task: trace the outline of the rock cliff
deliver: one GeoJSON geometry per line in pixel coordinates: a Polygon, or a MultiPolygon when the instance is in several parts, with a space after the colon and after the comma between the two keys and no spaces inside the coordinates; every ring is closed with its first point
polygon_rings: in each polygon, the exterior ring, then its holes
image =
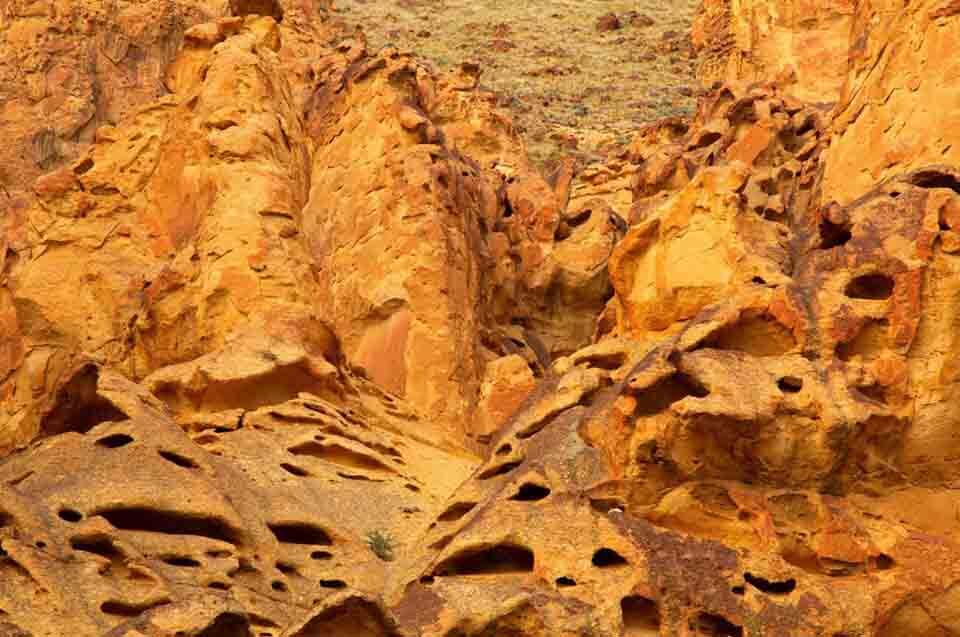
{"type": "Polygon", "coordinates": [[[854,24],[855,8],[862,4],[853,0],[748,0],[737,2],[726,0],[703,0],[692,30],[693,43],[700,53],[700,76],[705,83],[727,80],[761,81],[777,77],[793,95],[812,103],[831,103],[837,101],[846,79],[846,63],[851,30],[863,25],[854,24]]]}
{"type": "Polygon", "coordinates": [[[158,637],[785,636],[960,636],[960,417],[956,405],[960,168],[951,155],[951,44],[958,11],[943,0],[782,3],[705,2],[694,33],[708,90],[691,120],[668,119],[638,128],[630,145],[601,165],[562,162],[550,176],[536,171],[511,121],[472,63],[446,73],[394,48],[368,51],[362,34],[339,30],[327,4],[308,0],[14,2],[0,9],[0,89],[5,137],[0,236],[0,635],[158,637]]]}

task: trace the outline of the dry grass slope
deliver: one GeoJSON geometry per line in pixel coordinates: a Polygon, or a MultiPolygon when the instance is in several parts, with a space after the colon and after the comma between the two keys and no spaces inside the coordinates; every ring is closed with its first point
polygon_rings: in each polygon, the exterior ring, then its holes
{"type": "Polygon", "coordinates": [[[531,156],[542,165],[562,154],[574,154],[587,161],[622,143],[640,122],[693,111],[695,99],[694,62],[688,35],[697,0],[412,0],[338,0],[336,7],[349,25],[362,25],[373,49],[388,44],[414,51],[443,68],[469,60],[480,62],[484,71],[482,83],[502,95],[503,104],[511,110],[528,143],[531,156]]]}

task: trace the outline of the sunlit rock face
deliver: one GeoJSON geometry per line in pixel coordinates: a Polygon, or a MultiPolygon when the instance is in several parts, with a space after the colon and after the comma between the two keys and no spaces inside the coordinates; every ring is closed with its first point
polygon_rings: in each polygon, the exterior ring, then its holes
{"type": "Polygon", "coordinates": [[[13,157],[0,176],[6,203],[0,249],[0,635],[61,637],[562,636],[947,636],[960,633],[956,336],[960,167],[951,164],[949,40],[955,13],[943,3],[763,6],[706,3],[697,36],[716,64],[704,67],[704,80],[721,79],[689,121],[671,119],[644,126],[618,156],[590,167],[563,162],[546,178],[527,161],[523,143],[472,63],[445,74],[393,48],[369,53],[360,34],[339,32],[324,3],[234,0],[208,3],[14,3],[0,11],[4,130],[13,157]]]}
{"type": "Polygon", "coordinates": [[[837,101],[845,82],[847,71],[847,56],[858,3],[848,0],[750,0],[734,2],[730,0],[706,0],[701,6],[692,29],[692,40],[700,55],[699,73],[702,81],[707,84],[717,81],[761,81],[776,78],[783,80],[787,91],[798,98],[813,103],[831,103],[837,101]]]}

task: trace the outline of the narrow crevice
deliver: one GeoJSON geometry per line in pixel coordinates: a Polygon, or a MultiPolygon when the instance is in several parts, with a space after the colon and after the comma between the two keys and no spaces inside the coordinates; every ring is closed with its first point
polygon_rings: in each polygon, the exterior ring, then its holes
{"type": "Polygon", "coordinates": [[[629,562],[621,555],[612,549],[604,547],[596,551],[593,556],[591,561],[594,566],[600,568],[608,568],[624,566],[629,562]]]}
{"type": "Polygon", "coordinates": [[[104,447],[114,449],[125,446],[133,442],[134,440],[131,436],[121,433],[116,433],[97,440],[96,445],[104,447]]]}
{"type": "Polygon", "coordinates": [[[194,461],[186,457],[171,451],[161,450],[157,452],[164,459],[174,464],[183,468],[194,469],[198,468],[198,464],[194,461]]]}
{"type": "Polygon", "coordinates": [[[744,580],[755,588],[765,593],[775,595],[783,595],[788,594],[796,589],[796,580],[792,578],[781,581],[776,581],[768,580],[762,577],[756,576],[748,572],[744,574],[744,580]]]}
{"type": "Polygon", "coordinates": [[[128,416],[98,394],[99,371],[96,365],[88,364],[79,369],[68,382],[57,391],[53,408],[43,417],[40,427],[43,436],[51,436],[70,431],[85,433],[97,425],[106,422],[114,422],[126,420],[128,416]]]}
{"type": "Polygon", "coordinates": [[[290,474],[299,477],[310,477],[310,473],[304,469],[295,465],[288,463],[281,463],[280,467],[290,474]]]}
{"type": "Polygon", "coordinates": [[[641,596],[634,595],[626,597],[621,600],[621,614],[625,637],[650,637],[660,634],[660,626],[661,622],[659,606],[655,601],[641,596]]]}
{"type": "Polygon", "coordinates": [[[433,576],[459,576],[501,574],[528,573],[533,571],[534,563],[534,555],[532,551],[524,547],[511,544],[501,544],[489,548],[473,549],[463,551],[446,560],[434,570],[433,576]]]}
{"type": "Polygon", "coordinates": [[[328,546],[332,545],[332,540],[328,533],[323,529],[317,526],[306,523],[287,523],[285,524],[268,524],[269,528],[279,542],[292,544],[313,545],[328,546]]]}
{"type": "Polygon", "coordinates": [[[821,221],[819,226],[820,242],[819,249],[827,250],[842,246],[852,239],[852,227],[848,224],[836,224],[825,218],[821,221]]]}
{"type": "Polygon", "coordinates": [[[523,460],[516,460],[513,461],[493,466],[483,472],[477,476],[477,480],[486,480],[509,473],[522,465],[523,460]]]}
{"type": "Polygon", "coordinates": [[[224,521],[214,517],[195,515],[137,507],[119,507],[117,508],[97,511],[95,515],[100,515],[116,528],[129,531],[143,531],[176,535],[195,535],[236,544],[237,533],[224,521]]]}
{"type": "Polygon", "coordinates": [[[881,273],[874,273],[860,276],[849,282],[845,289],[845,294],[848,298],[872,300],[884,300],[890,298],[894,289],[894,281],[891,277],[881,273]]]}
{"type": "Polygon", "coordinates": [[[327,442],[323,444],[313,441],[309,441],[289,448],[290,452],[296,455],[313,457],[326,462],[353,469],[376,472],[398,473],[395,469],[385,464],[376,458],[348,448],[340,444],[327,442]]]}
{"type": "Polygon", "coordinates": [[[721,616],[707,613],[701,613],[696,620],[696,624],[692,627],[696,632],[694,634],[706,637],[743,637],[744,633],[742,627],[732,623],[721,616]]]}
{"type": "Polygon", "coordinates": [[[534,483],[526,483],[521,485],[516,494],[515,494],[508,499],[515,501],[522,501],[529,502],[542,500],[551,494],[550,488],[534,483]]]}
{"type": "Polygon", "coordinates": [[[953,191],[957,194],[960,194],[960,180],[957,176],[935,169],[929,169],[916,172],[907,179],[908,183],[921,188],[930,189],[949,189],[953,191]]]}
{"type": "Polygon", "coordinates": [[[169,601],[165,601],[139,604],[133,604],[112,600],[101,603],[100,610],[105,614],[127,617],[135,617],[151,609],[164,605],[169,604],[169,601]]]}
{"type": "Polygon", "coordinates": [[[200,562],[192,558],[184,556],[172,556],[161,558],[162,562],[171,566],[191,568],[196,568],[202,565],[200,562]]]}
{"type": "Polygon", "coordinates": [[[437,519],[441,522],[452,522],[460,519],[476,507],[476,502],[458,502],[447,508],[437,519]]]}
{"type": "Polygon", "coordinates": [[[96,536],[94,537],[75,537],[70,540],[70,545],[73,550],[94,554],[110,559],[118,558],[122,558],[123,554],[114,546],[112,539],[105,536],[96,536]]]}

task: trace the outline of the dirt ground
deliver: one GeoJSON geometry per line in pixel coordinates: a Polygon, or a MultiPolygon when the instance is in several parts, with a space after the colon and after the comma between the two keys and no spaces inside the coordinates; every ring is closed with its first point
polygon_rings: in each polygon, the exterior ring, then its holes
{"type": "Polygon", "coordinates": [[[694,61],[688,34],[698,0],[337,0],[337,9],[346,23],[362,25],[372,49],[388,44],[414,52],[443,68],[466,61],[479,61],[484,69],[481,83],[501,96],[502,104],[511,110],[535,161],[544,166],[562,154],[574,154],[587,161],[598,159],[608,150],[627,141],[630,132],[645,121],[692,112],[698,85],[694,77],[694,61]]]}

